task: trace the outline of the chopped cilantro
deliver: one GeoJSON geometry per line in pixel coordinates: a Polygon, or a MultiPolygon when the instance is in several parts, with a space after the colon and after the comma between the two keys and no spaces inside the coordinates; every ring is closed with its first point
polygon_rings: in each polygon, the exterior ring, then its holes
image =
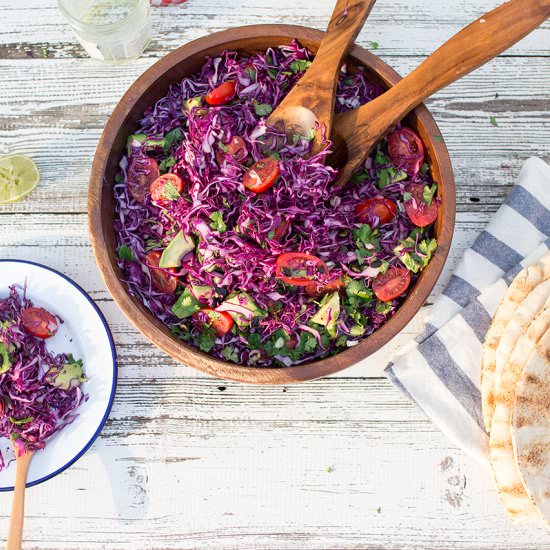
{"type": "Polygon", "coordinates": [[[215,344],[216,336],[214,329],[208,326],[204,326],[199,336],[198,341],[199,349],[205,352],[205,353],[209,353],[215,344]]]}
{"type": "Polygon", "coordinates": [[[159,171],[162,173],[166,173],[171,167],[175,165],[176,161],[174,157],[170,156],[165,159],[159,164],[159,171]]]}
{"type": "Polygon", "coordinates": [[[115,182],[117,183],[121,183],[123,180],[123,175],[121,173],[117,173],[115,177],[115,182]]]}
{"type": "Polygon", "coordinates": [[[271,105],[267,103],[263,103],[263,104],[256,101],[253,101],[253,105],[257,116],[266,116],[270,114],[273,110],[272,106],[271,105]]]}
{"type": "Polygon", "coordinates": [[[239,356],[237,352],[233,346],[227,346],[222,350],[222,354],[227,361],[231,361],[237,363],[239,362],[239,356]]]}
{"type": "Polygon", "coordinates": [[[437,243],[436,239],[425,239],[419,242],[416,247],[416,236],[412,234],[393,249],[394,253],[409,270],[415,273],[417,273],[427,266],[433,254],[437,248],[437,243]]]}
{"type": "Polygon", "coordinates": [[[406,202],[412,199],[412,194],[409,192],[404,192],[403,196],[403,200],[406,202]]]}
{"type": "Polygon", "coordinates": [[[212,229],[221,233],[226,231],[227,227],[223,219],[222,211],[214,211],[209,217],[212,222],[210,226],[212,229]]]}
{"type": "Polygon", "coordinates": [[[379,43],[375,41],[371,41],[370,44],[370,48],[373,50],[377,50],[379,47],[379,43]]]}
{"type": "Polygon", "coordinates": [[[334,470],[334,466],[330,466],[326,468],[326,472],[328,473],[332,473],[334,470]]]}
{"type": "Polygon", "coordinates": [[[228,147],[225,143],[221,142],[220,141],[218,145],[220,150],[224,152],[228,152],[229,148],[228,147]]]}
{"type": "Polygon", "coordinates": [[[185,340],[183,341],[188,341],[190,340],[192,336],[185,325],[175,325],[177,324],[170,326],[170,331],[174,334],[180,339],[185,340]]]}
{"type": "Polygon", "coordinates": [[[119,246],[117,253],[118,258],[128,262],[131,261],[135,261],[135,258],[131,249],[127,246],[123,244],[119,246]]]}
{"type": "Polygon", "coordinates": [[[172,145],[182,143],[184,135],[181,128],[175,128],[166,134],[164,138],[164,155],[169,155],[172,145]]]}
{"type": "Polygon", "coordinates": [[[277,78],[278,72],[277,70],[273,69],[268,69],[267,72],[267,74],[270,78],[275,79],[277,78]]]}
{"type": "Polygon", "coordinates": [[[348,297],[356,297],[363,301],[367,302],[371,302],[373,298],[373,293],[371,289],[367,288],[363,280],[352,279],[350,278],[346,285],[346,293],[348,297]]]}
{"type": "Polygon", "coordinates": [[[425,174],[429,172],[430,169],[428,164],[427,163],[423,163],[419,171],[421,174],[425,174]]]}
{"type": "Polygon", "coordinates": [[[498,126],[498,124],[495,116],[493,115],[489,118],[491,125],[496,126],[494,127],[498,126]]]}
{"type": "Polygon", "coordinates": [[[306,60],[296,60],[292,62],[291,61],[290,68],[295,74],[297,74],[296,73],[305,71],[311,66],[311,62],[306,60]]]}
{"type": "Polygon", "coordinates": [[[378,508],[377,507],[376,511],[379,515],[381,512],[381,508],[379,505],[378,508]]]}
{"type": "Polygon", "coordinates": [[[405,171],[400,169],[396,169],[392,167],[387,167],[377,171],[378,181],[378,188],[383,189],[389,185],[407,179],[408,175],[405,171]]]}
{"type": "Polygon", "coordinates": [[[275,235],[275,231],[274,230],[270,230],[268,233],[268,237],[269,239],[273,239],[275,235]]]}
{"type": "Polygon", "coordinates": [[[248,342],[249,347],[253,349],[259,349],[261,345],[261,336],[257,333],[249,333],[249,334],[245,336],[248,342]]]}
{"type": "Polygon", "coordinates": [[[386,165],[392,160],[387,155],[383,153],[383,151],[379,148],[378,148],[375,156],[374,163],[377,165],[386,165]]]}
{"type": "Polygon", "coordinates": [[[367,180],[370,176],[367,172],[358,172],[354,174],[353,175],[350,180],[351,183],[360,183],[367,180]]]}
{"type": "Polygon", "coordinates": [[[377,301],[376,308],[376,312],[384,315],[388,313],[392,309],[392,305],[391,301],[387,302],[377,301]]]}
{"type": "Polygon", "coordinates": [[[162,244],[162,240],[147,239],[145,243],[146,245],[145,251],[147,252],[152,250],[161,248],[163,243],[162,244]]]}
{"type": "Polygon", "coordinates": [[[172,312],[180,319],[185,318],[191,316],[195,313],[201,309],[201,304],[192,294],[189,288],[186,287],[172,308],[172,312]]]}

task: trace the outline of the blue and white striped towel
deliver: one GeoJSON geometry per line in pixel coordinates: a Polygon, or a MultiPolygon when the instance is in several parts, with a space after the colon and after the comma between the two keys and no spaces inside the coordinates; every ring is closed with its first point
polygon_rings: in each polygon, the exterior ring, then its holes
{"type": "Polygon", "coordinates": [[[488,226],[476,239],[472,247],[465,252],[447,286],[429,311],[425,330],[418,339],[402,350],[386,370],[389,379],[423,410],[428,417],[457,445],[484,464],[488,464],[488,436],[484,429],[481,410],[480,377],[481,346],[492,317],[504,294],[509,283],[521,268],[539,259],[550,247],[550,166],[538,158],[530,158],[523,166],[518,181],[488,226]]]}

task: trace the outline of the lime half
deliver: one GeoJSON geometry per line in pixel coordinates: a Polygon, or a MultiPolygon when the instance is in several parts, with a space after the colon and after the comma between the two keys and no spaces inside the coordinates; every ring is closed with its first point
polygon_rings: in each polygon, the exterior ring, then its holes
{"type": "Polygon", "coordinates": [[[0,204],[18,201],[34,190],[38,183],[40,178],[39,172],[35,163],[28,157],[21,155],[11,155],[13,156],[0,157],[0,204]]]}

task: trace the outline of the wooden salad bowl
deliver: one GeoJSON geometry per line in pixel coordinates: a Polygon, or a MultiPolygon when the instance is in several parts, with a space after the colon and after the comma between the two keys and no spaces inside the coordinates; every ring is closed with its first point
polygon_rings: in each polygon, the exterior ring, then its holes
{"type": "MultiPolygon", "coordinates": [[[[178,339],[137,299],[129,294],[116,258],[116,238],[113,226],[115,211],[113,188],[118,165],[125,148],[127,136],[135,132],[144,111],[167,93],[169,86],[190,75],[202,67],[206,56],[213,56],[226,49],[248,52],[265,51],[268,47],[288,44],[294,38],[315,53],[323,36],[321,31],[295,25],[253,25],[221,31],[190,42],[162,58],[138,78],[118,103],[106,125],[98,145],[91,172],[89,191],[89,224],[93,248],[97,263],[108,288],[118,306],[137,329],[161,349],[180,362],[216,377],[254,384],[286,384],[314,379],[340,371],[367,357],[379,349],[403,329],[419,310],[430,294],[443,268],[451,243],[454,227],[456,206],[454,177],[448,152],[435,121],[424,104],[419,106],[407,117],[407,123],[417,131],[423,141],[434,181],[438,183],[441,204],[435,230],[439,249],[411,289],[404,302],[388,322],[357,345],[328,358],[292,367],[250,367],[219,360],[178,339]]],[[[354,46],[348,57],[348,64],[364,66],[373,81],[387,88],[396,84],[401,78],[395,71],[376,56],[359,46],[354,46]]]]}

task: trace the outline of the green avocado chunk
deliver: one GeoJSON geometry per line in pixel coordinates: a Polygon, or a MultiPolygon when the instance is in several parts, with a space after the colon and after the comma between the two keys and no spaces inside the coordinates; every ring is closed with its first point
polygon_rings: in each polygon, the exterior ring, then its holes
{"type": "Polygon", "coordinates": [[[335,292],[324,297],[320,304],[320,308],[315,315],[311,317],[310,322],[325,326],[329,334],[334,337],[336,334],[337,326],[337,322],[340,312],[340,298],[338,292],[335,292]]]}
{"type": "Polygon", "coordinates": [[[199,107],[202,103],[202,99],[201,95],[196,97],[186,99],[183,103],[184,111],[189,111],[195,107],[199,107]]]}
{"type": "Polygon", "coordinates": [[[163,252],[159,263],[159,267],[164,268],[171,268],[180,267],[182,258],[188,253],[194,250],[194,243],[192,238],[188,235],[184,235],[181,230],[173,239],[163,252]]]}
{"type": "Polygon", "coordinates": [[[266,312],[260,309],[247,292],[232,292],[228,297],[217,309],[220,311],[226,311],[231,316],[238,327],[242,329],[250,325],[250,322],[255,318],[262,318],[266,316],[266,312]]]}
{"type": "Polygon", "coordinates": [[[76,361],[70,356],[67,363],[63,367],[63,368],[52,377],[50,381],[51,385],[67,391],[70,387],[74,387],[87,380],[83,373],[83,365],[81,360],[76,361]]]}
{"type": "Polygon", "coordinates": [[[0,342],[0,374],[4,373],[9,370],[12,364],[10,358],[6,344],[0,342]]]}

